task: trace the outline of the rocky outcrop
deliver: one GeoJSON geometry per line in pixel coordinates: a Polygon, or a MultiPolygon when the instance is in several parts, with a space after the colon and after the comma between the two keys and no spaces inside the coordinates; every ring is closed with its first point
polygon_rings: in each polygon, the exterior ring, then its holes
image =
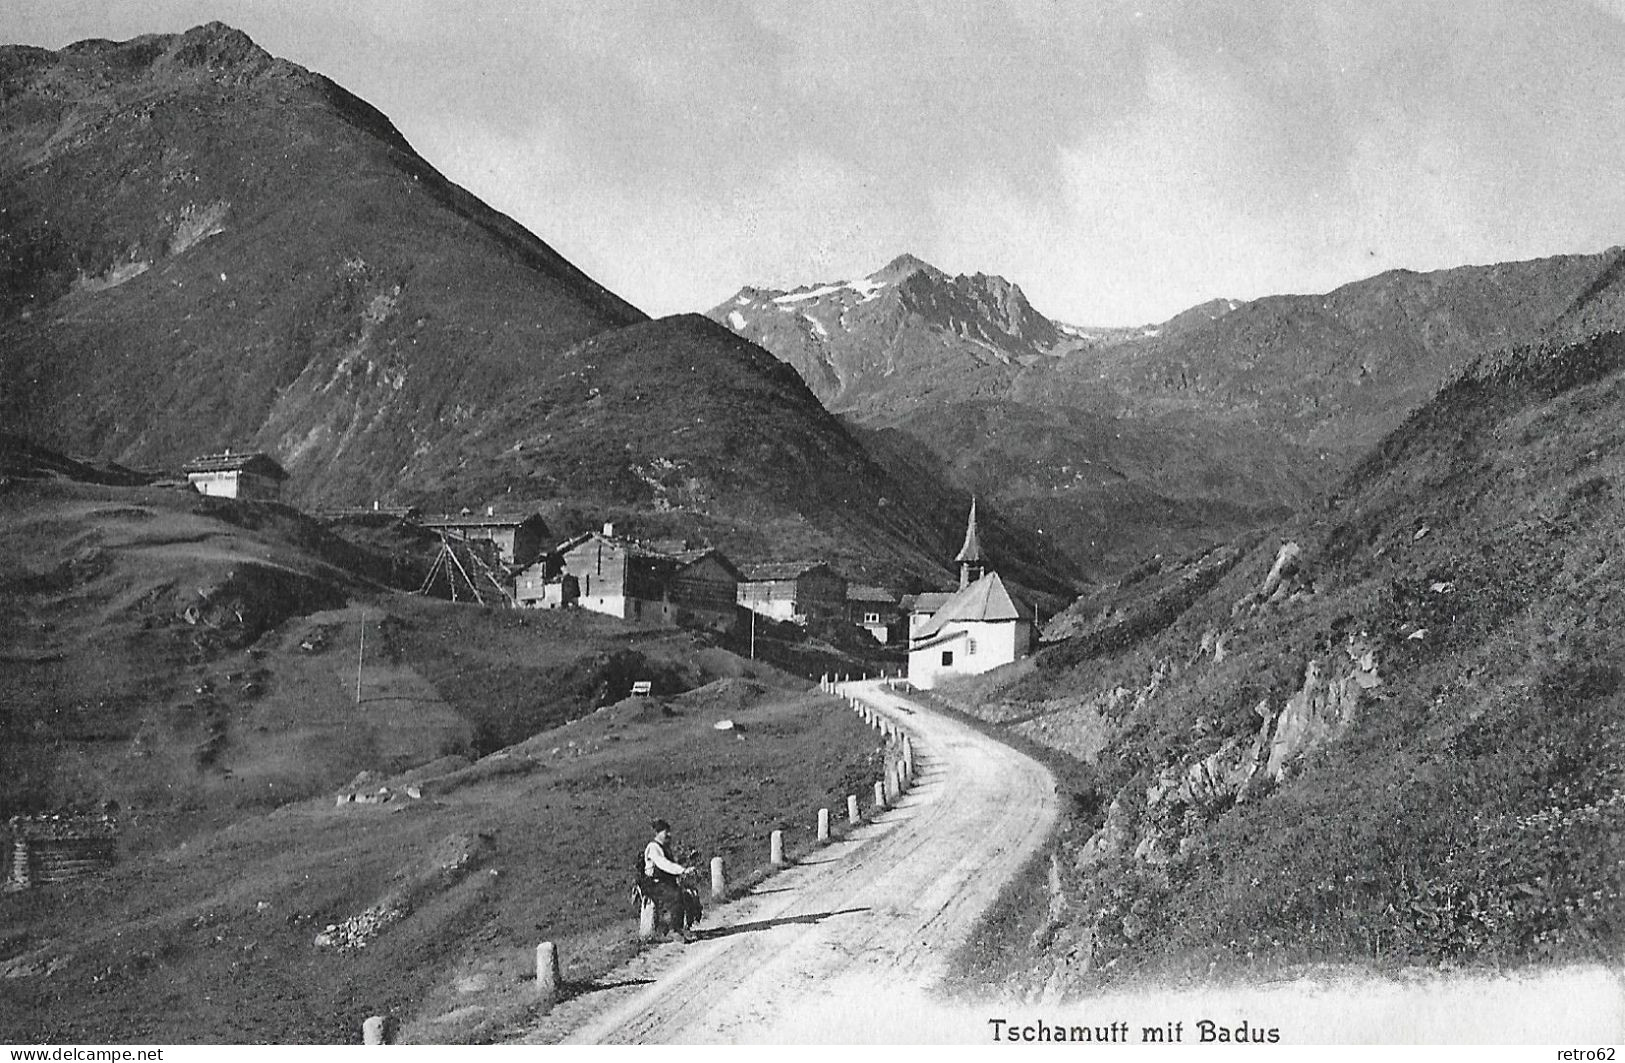
{"type": "Polygon", "coordinates": [[[1302,547],[1295,541],[1283,541],[1269,572],[1258,590],[1239,599],[1232,608],[1232,616],[1249,610],[1311,595],[1314,589],[1304,560],[1302,547]]]}
{"type": "MultiPolygon", "coordinates": [[[[1306,663],[1302,684],[1278,710],[1265,699],[1254,708],[1260,722],[1256,732],[1226,737],[1214,752],[1164,766],[1144,789],[1142,806],[1134,793],[1120,792],[1110,803],[1103,824],[1078,851],[1073,864],[1081,869],[1113,858],[1130,858],[1140,864],[1158,867],[1168,864],[1190,845],[1196,831],[1214,815],[1250,797],[1262,782],[1279,783],[1290,776],[1305,754],[1341,736],[1356,717],[1366,693],[1381,684],[1376,650],[1367,635],[1351,636],[1338,653],[1306,663]]],[[[1154,695],[1164,672],[1157,671],[1145,688],[1132,693],[1136,704],[1154,695]]],[[[1210,721],[1199,719],[1194,730],[1204,733],[1210,721]]],[[[1121,687],[1117,692],[1127,701],[1131,693],[1121,687]]]]}
{"type": "Polygon", "coordinates": [[[1375,649],[1363,638],[1351,638],[1344,647],[1347,663],[1335,661],[1328,664],[1313,659],[1307,665],[1302,686],[1285,704],[1273,721],[1267,715],[1260,735],[1273,731],[1264,768],[1272,780],[1280,781],[1287,775],[1296,759],[1304,753],[1341,735],[1353,719],[1359,707],[1362,693],[1381,684],[1375,649]]]}

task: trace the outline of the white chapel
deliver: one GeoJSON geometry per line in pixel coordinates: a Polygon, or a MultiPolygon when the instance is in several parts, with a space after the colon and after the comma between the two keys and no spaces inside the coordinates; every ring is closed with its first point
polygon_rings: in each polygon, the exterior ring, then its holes
{"type": "Polygon", "coordinates": [[[948,678],[982,673],[1028,655],[1033,641],[1033,611],[1011,594],[997,573],[987,569],[978,539],[975,500],[972,501],[964,543],[955,560],[960,566],[960,589],[950,594],[925,594],[916,599],[910,617],[909,682],[919,689],[929,689],[948,678]]]}

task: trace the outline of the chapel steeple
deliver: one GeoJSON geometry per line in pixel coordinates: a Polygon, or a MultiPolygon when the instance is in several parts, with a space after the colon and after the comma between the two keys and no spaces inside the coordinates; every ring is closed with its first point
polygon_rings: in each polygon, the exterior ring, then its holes
{"type": "Polygon", "coordinates": [[[964,542],[955,560],[960,566],[960,589],[964,588],[984,575],[985,566],[978,538],[976,519],[976,501],[973,495],[964,542]]]}

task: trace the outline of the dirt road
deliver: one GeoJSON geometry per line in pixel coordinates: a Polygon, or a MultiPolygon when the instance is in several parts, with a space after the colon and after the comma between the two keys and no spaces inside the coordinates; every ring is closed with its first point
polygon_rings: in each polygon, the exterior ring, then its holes
{"type": "MultiPolygon", "coordinates": [[[[918,1001],[946,972],[946,961],[1011,876],[1041,846],[1056,821],[1058,806],[1053,780],[1044,766],[871,680],[842,688],[900,724],[914,739],[916,786],[873,822],[763,883],[751,896],[707,914],[703,942],[652,947],[594,987],[561,1002],[523,1041],[594,1043],[709,1042],[918,1042],[923,1033],[905,1001],[918,1001]]],[[[858,795],[866,809],[873,795],[858,795]]]]}

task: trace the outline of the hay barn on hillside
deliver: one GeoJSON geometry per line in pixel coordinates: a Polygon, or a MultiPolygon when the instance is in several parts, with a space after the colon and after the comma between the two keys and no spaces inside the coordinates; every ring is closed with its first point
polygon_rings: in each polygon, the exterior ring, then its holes
{"type": "Polygon", "coordinates": [[[280,500],[282,483],[289,478],[287,472],[273,459],[263,452],[233,453],[229,449],[221,453],[198,457],[185,465],[182,470],[193,487],[204,495],[249,500],[280,500]]]}
{"type": "Polygon", "coordinates": [[[498,515],[489,507],[484,515],[472,514],[468,512],[422,517],[416,521],[423,527],[467,542],[488,541],[495,546],[502,564],[526,565],[536,560],[543,550],[550,533],[540,514],[498,515]]]}
{"type": "Polygon", "coordinates": [[[895,629],[899,626],[901,615],[899,596],[884,587],[854,584],[847,588],[848,619],[851,623],[864,629],[881,644],[889,644],[894,637],[895,629]]]}
{"type": "Polygon", "coordinates": [[[847,611],[847,581],[827,565],[819,562],[774,562],[746,566],[742,571],[737,603],[770,619],[804,624],[813,619],[845,618],[847,611]]]}

